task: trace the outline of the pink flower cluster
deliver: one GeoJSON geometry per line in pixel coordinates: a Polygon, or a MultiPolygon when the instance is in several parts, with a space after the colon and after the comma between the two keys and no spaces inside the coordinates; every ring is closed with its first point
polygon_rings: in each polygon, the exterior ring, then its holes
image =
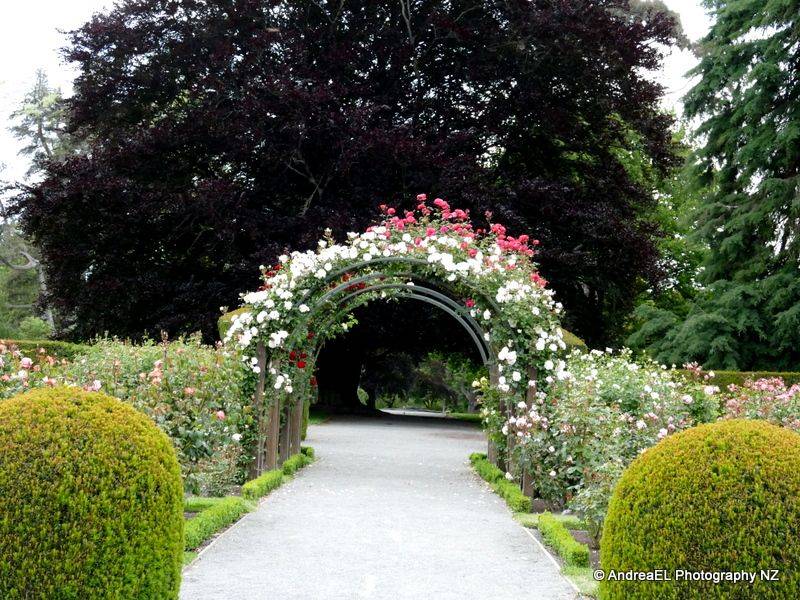
{"type": "Polygon", "coordinates": [[[729,386],[724,405],[725,409],[725,418],[739,418],[762,419],[800,431],[800,383],[788,386],[781,377],[746,381],[741,387],[733,384],[729,386]]]}
{"type": "MultiPolygon", "coordinates": [[[[470,219],[469,211],[458,208],[454,209],[443,199],[437,198],[432,201],[434,209],[427,206],[427,194],[418,194],[417,199],[418,203],[415,210],[405,210],[402,217],[398,214],[398,210],[385,204],[380,205],[380,211],[387,216],[381,224],[386,228],[384,235],[387,239],[391,237],[392,230],[403,230],[408,226],[418,223],[418,216],[427,217],[437,212],[442,220],[452,222],[435,228],[427,227],[425,231],[427,237],[432,237],[440,233],[454,232],[466,240],[473,240],[488,232],[480,228],[474,229],[470,219]]],[[[508,235],[505,226],[497,223],[491,223],[488,231],[494,235],[498,245],[504,252],[521,254],[531,257],[535,254],[534,247],[539,245],[539,240],[531,240],[529,236],[524,234],[515,238],[508,235]]],[[[477,254],[477,249],[471,248],[469,242],[463,241],[460,248],[473,257],[477,254]]],[[[544,286],[547,282],[537,275],[536,283],[544,286]]],[[[417,247],[421,244],[421,238],[417,238],[413,241],[417,247]]],[[[372,231],[376,228],[372,226],[366,230],[372,231]]],[[[491,219],[491,213],[486,213],[487,218],[491,219]]]]}

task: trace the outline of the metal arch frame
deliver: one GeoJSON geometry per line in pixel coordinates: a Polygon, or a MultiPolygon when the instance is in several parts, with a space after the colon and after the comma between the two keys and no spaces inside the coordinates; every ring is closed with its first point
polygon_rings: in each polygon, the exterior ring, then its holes
{"type": "MultiPolygon", "coordinates": [[[[321,279],[307,290],[300,302],[305,303],[320,288],[335,279],[349,272],[359,270],[365,267],[370,267],[374,265],[398,263],[429,267],[434,266],[426,260],[412,257],[396,256],[378,257],[365,261],[354,262],[335,271],[331,271],[325,278],[321,279]]],[[[461,274],[456,272],[454,273],[461,283],[470,289],[492,308],[493,312],[498,315],[503,313],[494,299],[479,289],[461,274]]],[[[441,281],[437,280],[436,284],[446,284],[443,278],[441,281]]]]}
{"type": "MultiPolygon", "coordinates": [[[[338,300],[335,305],[348,305],[335,313],[332,318],[326,319],[326,323],[337,320],[355,308],[358,303],[352,301],[369,292],[377,292],[381,290],[397,290],[396,296],[425,302],[440,309],[453,318],[466,330],[477,347],[483,363],[488,366],[496,361],[491,345],[487,343],[484,337],[485,332],[474,318],[452,299],[436,290],[415,284],[397,283],[379,284],[357,290],[338,300]]],[[[365,304],[372,300],[368,300],[365,304]]]]}

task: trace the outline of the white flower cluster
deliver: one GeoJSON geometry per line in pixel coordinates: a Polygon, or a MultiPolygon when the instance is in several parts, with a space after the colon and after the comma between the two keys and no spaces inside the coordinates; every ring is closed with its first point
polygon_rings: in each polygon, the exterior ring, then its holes
{"type": "MultiPolygon", "coordinates": [[[[473,317],[481,316],[486,325],[485,339],[494,341],[495,318],[502,316],[509,324],[502,338],[514,335],[530,338],[531,323],[535,325],[536,347],[516,350],[511,342],[505,344],[499,355],[501,369],[508,370],[500,376],[500,389],[506,392],[515,387],[523,388],[528,385],[527,374],[516,365],[524,355],[535,353],[554,357],[556,352],[565,348],[558,322],[561,305],[553,300],[553,292],[532,281],[530,268],[523,268],[517,254],[503,249],[495,242],[477,242],[471,232],[451,227],[429,227],[422,225],[402,231],[381,225],[360,234],[350,233],[346,244],[335,244],[323,239],[315,251],[295,252],[279,257],[279,266],[268,272],[263,289],[241,295],[249,310],[234,317],[226,336],[226,342],[234,341],[245,354],[244,361],[257,373],[258,367],[254,354],[257,340],[262,340],[273,353],[293,349],[288,347],[305,341],[291,339],[293,330],[300,332],[303,322],[313,309],[314,289],[320,281],[338,273],[344,274],[354,264],[380,258],[409,257],[425,260],[428,271],[447,281],[464,281],[464,290],[479,290],[477,299],[471,300],[473,317]],[[495,300],[507,314],[495,315],[481,300],[480,293],[495,300]],[[526,332],[515,324],[524,321],[526,332]]],[[[293,386],[287,373],[270,372],[272,387],[289,392],[293,386]]],[[[551,378],[563,373],[563,361],[548,360],[543,365],[551,378]]],[[[391,265],[383,263],[358,272],[382,271],[391,276],[391,265]]],[[[380,296],[392,295],[384,290],[380,296]]]]}

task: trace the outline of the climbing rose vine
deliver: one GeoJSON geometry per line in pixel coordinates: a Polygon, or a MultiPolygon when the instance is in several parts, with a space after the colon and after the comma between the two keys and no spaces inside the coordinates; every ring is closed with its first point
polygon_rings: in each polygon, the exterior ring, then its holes
{"type": "Polygon", "coordinates": [[[565,366],[557,355],[566,348],[558,318],[563,308],[538,272],[534,261],[538,241],[523,235],[512,237],[501,224],[491,223],[487,229],[475,228],[467,211],[453,208],[439,197],[431,202],[421,193],[415,210],[401,211],[393,207],[381,206],[383,220],[360,233],[349,233],[345,243],[336,243],[327,233],[315,249],[281,256],[277,265],[262,268],[264,283],[259,290],[241,295],[245,308],[234,318],[225,338],[241,348],[247,367],[257,374],[260,370],[256,350],[258,342],[263,342],[269,351],[267,382],[276,393],[290,394],[311,383],[315,350],[320,342],[342,333],[351,325],[348,309],[381,298],[391,300],[421,281],[434,282],[461,306],[461,312],[478,322],[496,363],[498,376],[492,390],[501,396],[520,398],[534,382],[528,379],[528,369],[535,366],[545,379],[557,378],[565,366]],[[344,310],[335,302],[319,302],[321,298],[334,297],[338,289],[343,293],[360,292],[344,310]],[[388,290],[387,284],[404,284],[388,290]]]}

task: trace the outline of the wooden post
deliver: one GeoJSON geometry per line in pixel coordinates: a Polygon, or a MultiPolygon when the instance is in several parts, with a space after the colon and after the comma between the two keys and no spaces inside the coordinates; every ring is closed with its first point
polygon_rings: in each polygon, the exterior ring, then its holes
{"type": "MultiPolygon", "coordinates": [[[[536,398],[537,388],[536,383],[538,375],[537,369],[534,367],[529,367],[527,375],[528,375],[528,380],[534,382],[534,386],[529,386],[526,393],[526,403],[529,409],[533,407],[536,403],[536,398]]],[[[533,485],[533,478],[530,472],[527,469],[522,472],[522,491],[524,495],[530,498],[534,498],[535,492],[533,485]]]]}
{"type": "Polygon", "coordinates": [[[266,349],[262,341],[257,344],[257,364],[260,369],[258,376],[254,399],[254,411],[258,418],[257,428],[258,428],[257,440],[255,449],[256,455],[250,465],[249,470],[250,479],[259,476],[263,471],[263,464],[264,450],[267,439],[268,431],[268,417],[265,402],[266,360],[266,349]]]}
{"type": "Polygon", "coordinates": [[[280,397],[276,397],[273,401],[269,413],[269,431],[267,443],[265,462],[265,470],[273,470],[277,468],[278,464],[278,456],[281,415],[281,402],[280,397]]]}
{"type": "MultiPolygon", "coordinates": [[[[490,462],[502,470],[505,470],[505,461],[503,456],[501,456],[495,443],[490,440],[488,442],[487,457],[490,462]]],[[[491,364],[489,370],[490,382],[493,387],[497,386],[499,382],[499,371],[496,364],[491,364]]],[[[505,402],[501,401],[498,409],[501,413],[505,413],[506,409],[505,402]]]]}
{"type": "MultiPolygon", "coordinates": [[[[280,423],[280,418],[281,404],[280,395],[276,395],[269,407],[265,420],[266,435],[265,446],[262,455],[262,472],[268,470],[273,470],[277,468],[278,458],[278,442],[280,423]]],[[[271,365],[275,366],[274,361],[271,365]]]]}
{"type": "Polygon", "coordinates": [[[304,398],[298,393],[293,404],[292,404],[290,416],[290,454],[292,455],[300,453],[301,449],[302,423],[304,398]]]}
{"type": "Polygon", "coordinates": [[[281,415],[281,422],[279,438],[280,438],[279,447],[279,464],[283,464],[291,455],[290,449],[291,409],[291,404],[283,407],[281,415]]]}

